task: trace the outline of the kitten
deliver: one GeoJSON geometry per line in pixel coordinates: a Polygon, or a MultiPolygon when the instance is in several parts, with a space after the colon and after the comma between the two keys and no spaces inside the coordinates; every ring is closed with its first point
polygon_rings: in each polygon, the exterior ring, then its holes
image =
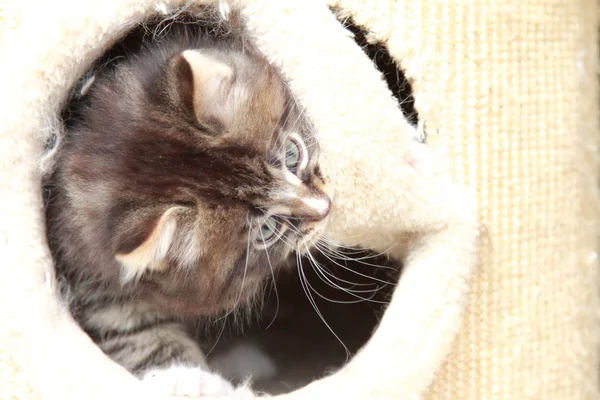
{"type": "Polygon", "coordinates": [[[278,73],[259,55],[233,34],[216,38],[179,30],[145,48],[111,69],[97,74],[86,95],[87,101],[74,125],[68,129],[57,159],[56,170],[45,182],[47,197],[47,234],[59,278],[66,282],[69,305],[76,320],[106,354],[139,377],[155,385],[166,394],[198,396],[231,390],[230,384],[207,371],[204,356],[183,322],[210,316],[247,305],[261,296],[261,289],[285,263],[293,250],[304,251],[322,233],[331,207],[332,189],[318,165],[319,150],[311,128],[278,73]]]}

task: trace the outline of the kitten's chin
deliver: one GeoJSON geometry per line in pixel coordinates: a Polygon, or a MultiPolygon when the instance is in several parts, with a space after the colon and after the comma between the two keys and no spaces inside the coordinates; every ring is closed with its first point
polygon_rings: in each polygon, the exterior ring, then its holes
{"type": "Polygon", "coordinates": [[[303,256],[310,252],[310,251],[321,238],[323,236],[325,227],[328,220],[327,218],[321,221],[320,221],[313,226],[311,231],[300,240],[297,245],[296,252],[303,256]]]}

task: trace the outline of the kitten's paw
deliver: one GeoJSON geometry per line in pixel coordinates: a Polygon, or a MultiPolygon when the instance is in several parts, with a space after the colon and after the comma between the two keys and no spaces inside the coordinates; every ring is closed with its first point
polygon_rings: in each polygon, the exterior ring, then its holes
{"type": "Polygon", "coordinates": [[[234,388],[230,383],[220,376],[196,367],[173,366],[168,368],[151,370],[145,373],[141,380],[146,385],[158,395],[173,396],[202,397],[209,397],[230,394],[234,393],[234,388]]]}

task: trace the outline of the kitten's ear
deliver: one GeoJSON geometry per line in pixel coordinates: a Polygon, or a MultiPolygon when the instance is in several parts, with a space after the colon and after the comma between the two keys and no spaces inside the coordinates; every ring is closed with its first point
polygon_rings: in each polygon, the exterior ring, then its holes
{"type": "Polygon", "coordinates": [[[123,231],[116,235],[115,252],[115,257],[121,264],[123,268],[123,280],[127,281],[137,278],[147,271],[160,271],[166,268],[166,258],[176,239],[176,234],[183,207],[172,207],[163,212],[159,211],[147,212],[140,215],[133,215],[122,222],[126,227],[123,231]]]}
{"type": "Polygon", "coordinates": [[[213,57],[196,50],[186,50],[172,60],[172,67],[176,72],[177,84],[181,101],[194,115],[200,124],[218,130],[226,126],[233,109],[233,100],[231,94],[234,78],[234,71],[232,67],[213,57]]]}

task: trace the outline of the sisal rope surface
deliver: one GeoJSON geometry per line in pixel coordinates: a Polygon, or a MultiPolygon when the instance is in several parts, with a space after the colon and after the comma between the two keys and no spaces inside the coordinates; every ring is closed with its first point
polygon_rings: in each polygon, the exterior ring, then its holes
{"type": "Polygon", "coordinates": [[[596,6],[593,0],[532,1],[476,1],[464,2],[398,2],[396,20],[409,22],[398,28],[389,46],[398,56],[415,55],[406,66],[414,81],[418,112],[426,124],[430,145],[447,163],[457,181],[477,187],[481,219],[489,229],[488,251],[476,280],[464,326],[451,355],[430,390],[427,399],[598,399],[598,315],[596,243],[598,161],[597,54],[596,6]]]}

